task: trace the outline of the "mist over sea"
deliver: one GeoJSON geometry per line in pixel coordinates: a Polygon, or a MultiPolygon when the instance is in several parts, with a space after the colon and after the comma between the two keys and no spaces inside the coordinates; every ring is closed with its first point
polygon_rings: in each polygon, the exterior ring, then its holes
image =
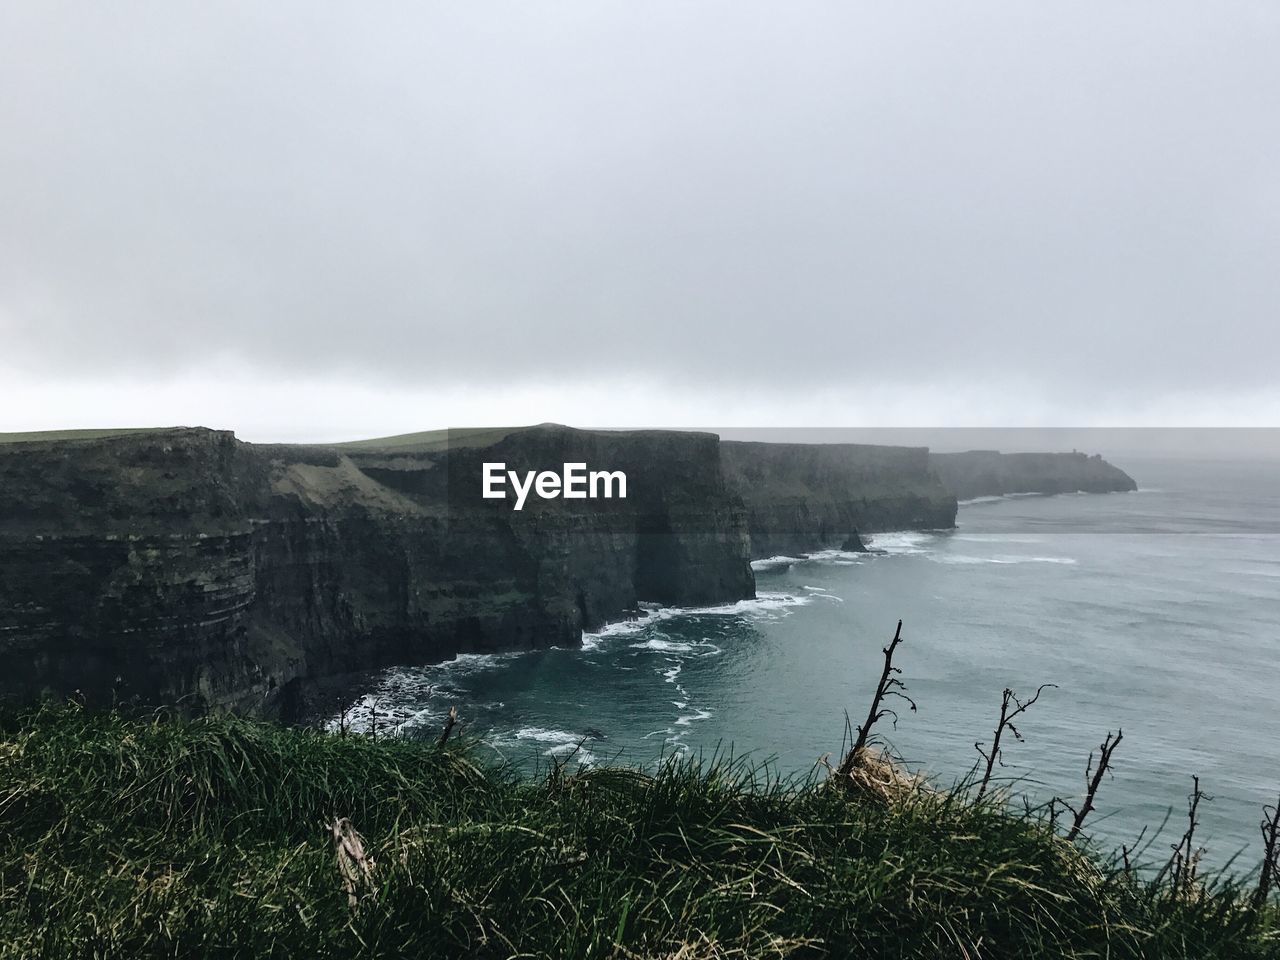
{"type": "Polygon", "coordinates": [[[875,554],[824,553],[808,560],[757,563],[759,599],[707,610],[649,609],[641,622],[616,624],[584,639],[583,649],[460,658],[444,665],[383,671],[356,690],[349,716],[360,727],[376,703],[380,729],[435,737],[449,706],[457,705],[467,733],[519,764],[572,755],[571,762],[619,761],[651,766],[674,752],[749,754],[785,773],[807,774],[824,754],[838,755],[846,713],[860,720],[880,671],[881,650],[901,617],[906,640],[896,661],[919,710],[879,729],[906,760],[945,784],[967,773],[978,758],[973,742],[989,742],[1005,685],[1027,697],[1042,683],[1055,684],[1018,724],[1026,742],[1006,741],[1004,775],[1034,802],[1082,794],[1086,760],[1108,731],[1124,730],[1112,777],[1102,787],[1091,830],[1107,845],[1132,844],[1144,826],[1154,831],[1172,808],[1173,818],[1148,855],[1162,860],[1183,829],[1192,773],[1213,800],[1202,805],[1201,832],[1209,863],[1220,866],[1247,846],[1240,868],[1252,869],[1259,855],[1260,808],[1280,793],[1280,714],[1273,708],[1280,685],[1280,463],[1115,459],[1141,486],[1132,494],[1010,497],[963,503],[955,531],[885,534],[869,538],[875,554]]]}

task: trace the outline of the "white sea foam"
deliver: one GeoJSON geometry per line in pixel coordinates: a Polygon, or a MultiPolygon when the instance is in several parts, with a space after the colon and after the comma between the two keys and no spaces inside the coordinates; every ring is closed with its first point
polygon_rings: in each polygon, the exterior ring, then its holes
{"type": "Polygon", "coordinates": [[[516,739],[565,745],[575,744],[584,738],[581,735],[566,731],[532,726],[526,726],[515,731],[514,735],[516,739]]]}
{"type": "Polygon", "coordinates": [[[926,553],[926,545],[935,539],[935,535],[927,532],[911,531],[898,531],[873,534],[868,537],[868,545],[872,550],[893,555],[916,555],[926,553]]]}
{"type": "MultiPolygon", "coordinates": [[[[528,655],[529,650],[484,654],[459,654],[454,659],[435,664],[387,669],[378,676],[371,690],[347,705],[345,709],[325,722],[325,729],[336,732],[344,726],[350,731],[368,733],[376,729],[380,734],[400,735],[425,726],[443,725],[447,710],[441,700],[453,701],[466,693],[465,681],[469,678],[501,667],[511,660],[528,655]]],[[[475,708],[486,709],[494,705],[478,704],[475,708]]]]}
{"type": "MultiPolygon", "coordinates": [[[[721,648],[707,641],[688,642],[674,641],[657,637],[647,639],[641,643],[631,644],[631,648],[657,651],[666,653],[689,654],[696,654],[702,656],[712,656],[721,653],[721,648]]],[[[677,665],[676,672],[680,670],[677,665]]]]}
{"type": "Polygon", "coordinates": [[[584,632],[582,636],[582,649],[589,651],[598,649],[606,639],[615,637],[633,635],[644,630],[647,625],[654,621],[655,616],[653,611],[643,610],[637,619],[623,621],[607,624],[593,632],[584,632]]]}
{"type": "Polygon", "coordinates": [[[678,613],[689,613],[703,615],[722,615],[768,618],[773,614],[792,607],[806,605],[812,598],[805,596],[799,596],[777,591],[757,591],[757,598],[738,601],[734,603],[719,606],[678,610],[678,613]]]}
{"type": "Polygon", "coordinates": [[[566,756],[584,767],[592,767],[598,763],[598,758],[586,748],[575,743],[557,746],[544,751],[543,756],[555,757],[566,756]]]}
{"type": "Polygon", "coordinates": [[[959,554],[943,554],[930,557],[934,562],[945,564],[962,565],[994,564],[1005,565],[1012,565],[1030,563],[1043,563],[1069,565],[1074,565],[1078,562],[1075,558],[1057,557],[1005,555],[990,557],[982,557],[959,554]]]}
{"type": "Polygon", "coordinates": [[[782,555],[751,561],[751,568],[757,572],[761,572],[778,569],[785,568],[797,563],[802,562],[804,558],[782,555]]]}
{"type": "Polygon", "coordinates": [[[466,675],[493,669],[501,665],[505,661],[527,655],[530,651],[510,651],[506,652],[478,654],[474,653],[466,653],[458,654],[453,660],[444,662],[435,666],[466,675]]]}
{"type": "Polygon", "coordinates": [[[810,553],[805,562],[841,565],[850,565],[864,562],[868,555],[864,552],[858,552],[835,549],[826,549],[810,553]]]}
{"type": "Polygon", "coordinates": [[[813,596],[819,599],[825,599],[840,602],[845,602],[842,598],[831,593],[825,588],[814,586],[804,585],[803,589],[813,592],[813,596]]]}
{"type": "Polygon", "coordinates": [[[713,714],[709,711],[698,707],[694,707],[694,713],[683,715],[677,718],[675,722],[676,726],[688,726],[693,723],[711,718],[713,714]]]}
{"type": "MultiPolygon", "coordinates": [[[[639,634],[652,625],[676,618],[695,616],[739,616],[749,619],[773,619],[790,614],[789,608],[806,604],[813,598],[803,595],[799,596],[777,591],[758,591],[757,597],[722,605],[703,607],[666,607],[649,603],[641,604],[642,611],[638,619],[610,624],[594,632],[583,634],[583,649],[589,651],[599,649],[603,641],[613,638],[639,634]]],[[[651,649],[663,649],[657,645],[651,649]]]]}
{"type": "Polygon", "coordinates": [[[1038,543],[1043,542],[1043,538],[1039,537],[1022,535],[992,534],[952,534],[949,539],[955,541],[994,543],[1038,543]]]}

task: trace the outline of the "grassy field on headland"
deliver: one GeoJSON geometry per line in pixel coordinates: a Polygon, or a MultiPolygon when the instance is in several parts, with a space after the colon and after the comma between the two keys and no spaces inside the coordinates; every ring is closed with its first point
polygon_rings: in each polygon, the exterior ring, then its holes
{"type": "Polygon", "coordinates": [[[1061,957],[1260,958],[1280,955],[1276,904],[1255,905],[1253,876],[1180,887],[1102,855],[1014,801],[922,786],[881,793],[842,788],[827,776],[787,782],[741,762],[671,762],[655,774],[622,768],[578,769],[569,762],[531,778],[481,764],[466,744],[340,736],[227,717],[192,720],[89,712],[66,704],[3,715],[0,731],[0,957],[659,957],[1061,957]]]}

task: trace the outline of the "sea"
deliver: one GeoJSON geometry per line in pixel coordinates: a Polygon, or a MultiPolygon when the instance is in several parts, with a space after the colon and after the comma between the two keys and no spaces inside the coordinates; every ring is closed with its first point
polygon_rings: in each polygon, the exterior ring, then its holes
{"type": "Polygon", "coordinates": [[[874,729],[902,760],[944,788],[970,775],[991,741],[1005,687],[1024,700],[1041,690],[1039,699],[1016,722],[1020,739],[1006,733],[996,776],[1015,804],[1041,805],[1057,797],[1079,804],[1089,763],[1108,733],[1124,733],[1085,830],[1107,851],[1127,846],[1149,865],[1163,861],[1186,828],[1187,799],[1196,775],[1205,794],[1195,835],[1210,868],[1244,873],[1260,862],[1263,808],[1280,800],[1280,462],[1117,459],[1140,484],[1137,492],[988,498],[961,503],[955,530],[873,534],[866,554],[830,551],[755,562],[758,599],[709,608],[681,609],[647,605],[641,618],[585,635],[581,648],[467,657],[434,666],[394,668],[366,676],[353,689],[346,722],[366,730],[376,709],[379,730],[411,737],[437,737],[449,708],[457,706],[463,731],[496,760],[535,770],[556,761],[574,766],[619,762],[651,769],[675,756],[736,757],[785,777],[824,776],[823,760],[837,762],[848,727],[864,718],[880,672],[884,648],[901,619],[903,639],[894,661],[917,709],[897,700],[897,723],[889,716],[874,729]]]}

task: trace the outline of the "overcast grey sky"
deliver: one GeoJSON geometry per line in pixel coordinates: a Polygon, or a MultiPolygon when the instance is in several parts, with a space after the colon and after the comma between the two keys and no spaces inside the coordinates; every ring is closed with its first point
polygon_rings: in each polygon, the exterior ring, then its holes
{"type": "Polygon", "coordinates": [[[250,439],[324,439],[466,423],[559,420],[585,424],[1280,424],[1280,3],[1260,2],[994,2],[883,4],[784,2],[295,3],[69,3],[17,0],[0,5],[0,430],[181,422],[231,427],[250,439]]]}

